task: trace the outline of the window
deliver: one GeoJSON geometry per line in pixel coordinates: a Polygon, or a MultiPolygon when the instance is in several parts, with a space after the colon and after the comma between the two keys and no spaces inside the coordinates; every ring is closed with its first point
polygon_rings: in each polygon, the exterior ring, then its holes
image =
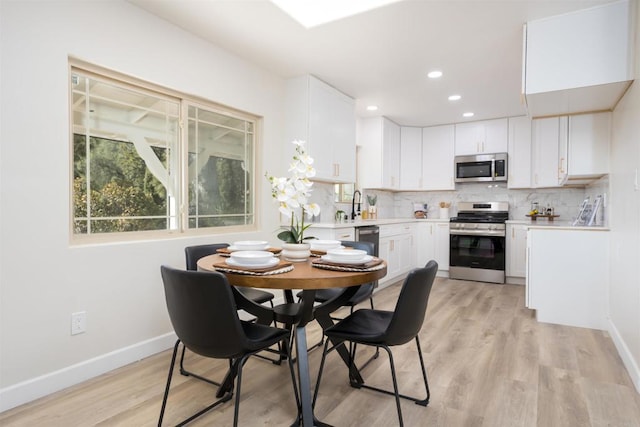
{"type": "Polygon", "coordinates": [[[71,74],[72,145],[73,157],[73,236],[158,231],[172,232],[215,227],[246,227],[254,224],[254,183],[255,117],[246,116],[228,109],[166,91],[144,87],[73,67],[71,74]]]}

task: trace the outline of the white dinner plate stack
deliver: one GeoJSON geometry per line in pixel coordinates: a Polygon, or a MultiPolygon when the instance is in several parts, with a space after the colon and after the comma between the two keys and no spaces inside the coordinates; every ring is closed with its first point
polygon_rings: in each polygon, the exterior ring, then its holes
{"type": "Polygon", "coordinates": [[[260,241],[249,240],[245,241],[237,241],[232,243],[227,249],[232,252],[235,251],[266,251],[269,247],[269,243],[266,241],[260,241]]]}
{"type": "Polygon", "coordinates": [[[258,269],[273,267],[279,263],[279,259],[274,256],[274,254],[268,251],[246,251],[243,250],[239,251],[235,251],[231,253],[229,258],[226,259],[226,263],[232,266],[238,267],[258,269]]]}
{"type": "Polygon", "coordinates": [[[366,251],[362,250],[343,248],[335,249],[328,250],[326,255],[322,256],[322,259],[332,263],[350,265],[360,265],[365,264],[373,260],[372,256],[368,255],[366,251]]]}
{"type": "Polygon", "coordinates": [[[318,251],[327,252],[328,250],[337,249],[343,248],[340,241],[336,240],[321,240],[318,239],[309,241],[310,245],[310,249],[314,251],[318,251]]]}

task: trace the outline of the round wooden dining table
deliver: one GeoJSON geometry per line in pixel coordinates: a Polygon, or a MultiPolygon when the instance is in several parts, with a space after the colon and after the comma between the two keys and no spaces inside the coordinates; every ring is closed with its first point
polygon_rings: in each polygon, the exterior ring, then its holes
{"type": "MultiPolygon", "coordinates": [[[[333,324],[330,314],[342,305],[356,293],[359,285],[376,281],[386,275],[387,269],[384,262],[374,269],[350,271],[340,271],[314,267],[311,259],[303,262],[294,262],[292,271],[276,274],[243,274],[220,270],[227,278],[230,284],[234,286],[284,290],[287,303],[292,303],[292,290],[302,290],[302,303],[300,304],[295,326],[295,336],[300,403],[299,414],[293,425],[308,426],[322,426],[327,425],[315,419],[312,406],[311,386],[307,350],[306,325],[314,319],[325,329],[333,324]],[[335,298],[322,304],[314,306],[315,290],[329,288],[344,288],[344,292],[335,298]]],[[[256,316],[259,323],[268,324],[274,319],[274,312],[269,308],[245,299],[239,307],[256,316]]],[[[226,258],[221,255],[208,255],[197,261],[198,269],[204,271],[216,271],[215,265],[223,265],[226,258]]],[[[357,382],[363,381],[356,367],[349,363],[349,353],[343,344],[337,351],[350,369],[350,377],[357,382]]]]}

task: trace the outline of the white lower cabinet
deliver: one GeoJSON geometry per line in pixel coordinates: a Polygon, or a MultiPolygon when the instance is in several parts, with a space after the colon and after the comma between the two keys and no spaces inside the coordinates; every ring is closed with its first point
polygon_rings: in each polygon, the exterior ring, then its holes
{"type": "Polygon", "coordinates": [[[524,284],[526,273],[526,255],[527,225],[523,224],[512,224],[508,223],[506,226],[506,282],[516,284],[524,284]]]}
{"type": "Polygon", "coordinates": [[[536,317],[539,322],[544,322],[579,327],[606,330],[608,311],[607,295],[609,263],[609,232],[604,230],[560,230],[536,228],[530,228],[527,237],[527,255],[526,302],[527,307],[536,310],[536,317]]]}
{"type": "Polygon", "coordinates": [[[449,222],[426,222],[417,224],[417,267],[424,267],[429,260],[434,260],[438,263],[439,271],[449,271],[449,222]]]}
{"type": "Polygon", "coordinates": [[[380,286],[383,287],[399,280],[416,265],[416,253],[414,239],[416,227],[413,223],[404,224],[380,225],[380,236],[379,257],[387,262],[387,275],[379,281],[380,286]]]}
{"type": "Polygon", "coordinates": [[[333,228],[324,228],[314,227],[313,224],[305,234],[314,237],[318,239],[326,240],[355,241],[355,227],[333,228]]]}

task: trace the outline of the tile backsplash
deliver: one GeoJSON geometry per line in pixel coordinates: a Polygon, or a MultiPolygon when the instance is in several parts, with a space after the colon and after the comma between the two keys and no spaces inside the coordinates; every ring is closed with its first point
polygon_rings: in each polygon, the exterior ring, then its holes
{"type": "MultiPolygon", "coordinates": [[[[540,208],[553,207],[555,214],[561,216],[556,220],[565,221],[573,221],[577,215],[581,203],[588,195],[592,200],[598,195],[608,196],[609,181],[607,176],[584,188],[580,187],[533,189],[508,189],[505,184],[486,184],[476,183],[456,184],[456,191],[406,192],[395,192],[375,190],[362,190],[362,209],[366,209],[366,194],[378,194],[378,218],[413,218],[413,203],[428,204],[428,218],[439,218],[439,202],[450,202],[449,216],[455,216],[457,203],[461,201],[508,201],[510,209],[510,220],[525,220],[533,202],[538,202],[540,208]]],[[[334,184],[316,182],[314,186],[313,200],[321,206],[321,218],[314,221],[333,222],[336,210],[340,209],[349,214],[351,210],[351,203],[334,203],[334,184]]],[[[598,225],[606,225],[608,218],[608,203],[598,214],[598,225]]]]}

